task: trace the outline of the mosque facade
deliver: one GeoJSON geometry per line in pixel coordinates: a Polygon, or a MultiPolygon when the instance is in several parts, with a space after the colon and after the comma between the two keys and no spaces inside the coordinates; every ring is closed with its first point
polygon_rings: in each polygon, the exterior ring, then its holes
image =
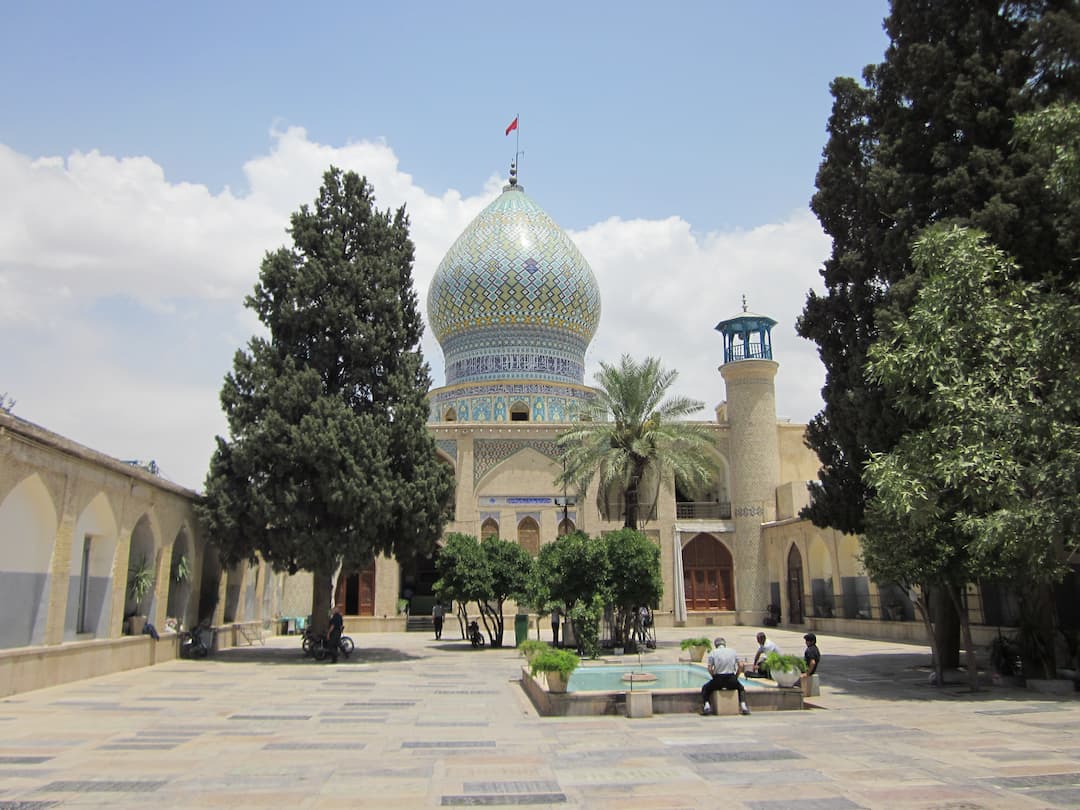
{"type": "MultiPolygon", "coordinates": [[[[429,427],[442,460],[453,468],[456,482],[453,516],[445,531],[516,541],[534,557],[542,545],[575,528],[594,536],[623,527],[623,504],[618,492],[601,492],[596,478],[584,494],[567,492],[554,483],[562,468],[556,439],[572,423],[588,415],[596,392],[585,383],[585,355],[601,316],[601,291],[587,260],[557,223],[527,194],[512,172],[509,183],[454,241],[435,273],[426,297],[429,323],[445,354],[445,385],[430,392],[429,427]]],[[[717,473],[704,492],[691,496],[673,480],[655,481],[651,501],[644,503],[642,531],[660,547],[664,586],[662,602],[654,607],[657,624],[757,624],[775,619],[801,624],[810,617],[870,620],[887,600],[899,618],[915,618],[905,592],[881,592],[859,567],[857,539],[814,527],[797,516],[808,500],[807,482],[815,477],[819,462],[804,442],[805,426],[777,420],[774,381],[780,367],[770,342],[774,319],[748,311],[744,309],[716,325],[719,372],[728,396],[705,426],[713,434],[717,473]]],[[[336,595],[350,615],[393,616],[401,597],[409,599],[414,616],[430,613],[435,572],[431,559],[404,564],[382,558],[361,572],[343,572],[336,595]]]]}

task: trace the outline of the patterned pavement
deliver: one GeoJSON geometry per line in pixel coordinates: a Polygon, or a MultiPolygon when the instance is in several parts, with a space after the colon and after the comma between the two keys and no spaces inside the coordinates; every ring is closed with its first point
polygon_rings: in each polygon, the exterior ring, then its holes
{"type": "MultiPolygon", "coordinates": [[[[623,717],[539,718],[516,681],[522,660],[513,649],[472,651],[449,622],[442,642],[418,633],[358,635],[355,656],[333,665],[303,658],[297,637],[270,638],[264,646],[231,650],[204,661],[180,661],[0,699],[0,810],[60,807],[401,808],[457,807],[660,808],[725,808],[827,810],[846,808],[1080,808],[1080,696],[1050,696],[995,686],[971,694],[959,673],[940,689],[928,685],[929,652],[924,646],[820,636],[822,695],[804,712],[758,712],[746,718],[663,715],[631,720],[623,717]]],[[[677,642],[701,629],[658,629],[660,643],[644,662],[675,663],[681,655],[677,642]]],[[[720,630],[743,656],[755,649],[753,627],[720,630]]],[[[801,650],[801,632],[776,629],[769,634],[786,652],[801,650]]]]}

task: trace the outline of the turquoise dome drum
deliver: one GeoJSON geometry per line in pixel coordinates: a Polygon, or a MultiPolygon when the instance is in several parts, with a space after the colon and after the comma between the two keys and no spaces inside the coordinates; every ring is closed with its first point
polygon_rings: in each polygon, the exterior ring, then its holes
{"type": "Polygon", "coordinates": [[[430,325],[444,352],[446,385],[522,380],[581,386],[584,380],[584,354],[597,328],[601,311],[599,289],[591,268],[569,237],[513,180],[509,186],[469,224],[449,250],[436,271],[429,290],[427,308],[430,325]]]}

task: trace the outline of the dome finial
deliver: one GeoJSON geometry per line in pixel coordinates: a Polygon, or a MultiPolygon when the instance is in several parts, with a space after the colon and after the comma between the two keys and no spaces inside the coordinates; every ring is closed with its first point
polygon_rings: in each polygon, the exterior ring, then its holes
{"type": "Polygon", "coordinates": [[[747,313],[748,309],[746,296],[744,293],[742,296],[742,311],[747,313]]]}
{"type": "Polygon", "coordinates": [[[511,162],[510,166],[509,177],[509,183],[512,187],[517,185],[517,173],[516,160],[511,162]]]}

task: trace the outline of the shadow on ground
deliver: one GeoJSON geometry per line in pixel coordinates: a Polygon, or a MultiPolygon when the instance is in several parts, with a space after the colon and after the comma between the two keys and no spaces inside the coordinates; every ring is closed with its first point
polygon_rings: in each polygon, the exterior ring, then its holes
{"type": "MultiPolygon", "coordinates": [[[[327,664],[329,660],[319,662],[309,656],[305,655],[298,640],[296,647],[277,647],[265,646],[235,647],[210,655],[211,660],[227,663],[257,663],[271,665],[306,665],[317,667],[327,664]]],[[[399,649],[384,647],[367,647],[357,644],[353,653],[347,658],[339,656],[338,665],[351,665],[378,663],[411,661],[418,660],[421,656],[410,654],[399,649]]],[[[196,659],[190,663],[199,664],[196,659]]]]}

